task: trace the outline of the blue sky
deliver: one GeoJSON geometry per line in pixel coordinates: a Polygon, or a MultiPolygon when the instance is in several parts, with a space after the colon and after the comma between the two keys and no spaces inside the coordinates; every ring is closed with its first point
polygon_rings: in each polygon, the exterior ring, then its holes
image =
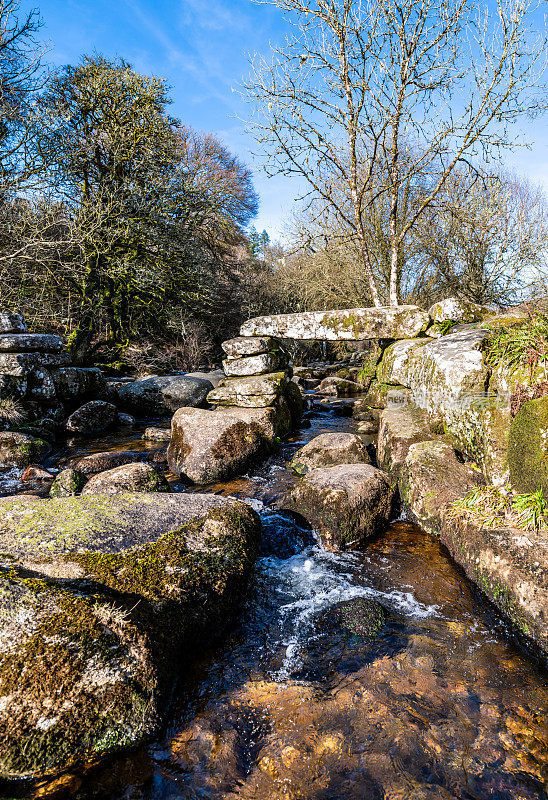
{"type": "MultiPolygon", "coordinates": [[[[172,87],[173,104],[170,112],[196,129],[214,133],[253,170],[255,185],[261,199],[259,215],[255,223],[258,229],[266,228],[274,238],[283,230],[283,221],[293,209],[299,189],[294,180],[266,177],[253,157],[254,143],[239,119],[248,112],[236,89],[249,71],[248,55],[255,52],[267,54],[270,42],[280,42],[287,28],[280,11],[265,5],[257,5],[250,0],[36,0],[33,4],[26,0],[24,7],[38,6],[45,24],[40,35],[49,42],[48,60],[57,65],[77,62],[81,55],[95,50],[107,56],[123,56],[139,71],[164,77],[172,87]]],[[[507,164],[548,189],[548,146],[547,123],[545,118],[531,126],[523,125],[523,138],[536,142],[530,151],[521,150],[505,160],[507,164]]]]}

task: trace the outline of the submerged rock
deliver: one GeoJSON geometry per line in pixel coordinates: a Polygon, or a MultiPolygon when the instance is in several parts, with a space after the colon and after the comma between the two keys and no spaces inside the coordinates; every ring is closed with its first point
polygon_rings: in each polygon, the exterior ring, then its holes
{"type": "Polygon", "coordinates": [[[31,777],[66,768],[77,759],[91,759],[139,742],[157,731],[175,680],[186,660],[225,626],[243,590],[257,550],[261,527],[257,515],[244,504],[209,495],[144,495],[80,497],[61,500],[14,499],[4,503],[0,526],[1,549],[8,566],[0,575],[0,777],[7,778],[31,777]]]}
{"type": "Polygon", "coordinates": [[[315,467],[329,466],[339,464],[363,463],[370,464],[370,459],[366,447],[361,438],[355,433],[327,433],[321,434],[310,441],[303,447],[296,452],[289,465],[296,474],[303,475],[315,467]]]}
{"type": "Polygon", "coordinates": [[[165,477],[149,464],[139,462],[124,465],[93,475],[82,489],[82,496],[93,494],[118,494],[122,492],[170,492],[170,487],[165,477]]]}
{"type": "Polygon", "coordinates": [[[21,433],[10,431],[0,432],[0,464],[4,466],[13,467],[24,468],[34,463],[39,463],[51,450],[51,445],[47,442],[25,433],[21,433]]]}
{"type": "Polygon", "coordinates": [[[255,461],[268,454],[270,445],[261,425],[255,421],[246,422],[226,409],[208,410],[183,408],[176,412],[172,420],[172,434],[167,455],[170,470],[177,475],[182,476],[195,483],[204,484],[228,478],[242,472],[255,461]]]}
{"type": "Polygon", "coordinates": [[[344,464],[335,466],[317,468],[310,471],[300,480],[291,493],[288,507],[302,515],[311,525],[317,529],[324,544],[334,549],[346,549],[355,547],[381,531],[387,526],[393,510],[395,495],[395,484],[386,473],[368,464],[344,464]]]}
{"type": "Polygon", "coordinates": [[[82,435],[91,435],[99,433],[119,425],[118,410],[114,405],[105,401],[93,400],[83,405],[70,415],[67,421],[66,426],[67,430],[72,433],[82,435]]]}

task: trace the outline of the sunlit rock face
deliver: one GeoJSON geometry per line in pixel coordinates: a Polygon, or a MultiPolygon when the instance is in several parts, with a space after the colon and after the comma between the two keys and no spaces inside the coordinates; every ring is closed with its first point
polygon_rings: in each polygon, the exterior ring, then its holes
{"type": "Polygon", "coordinates": [[[429,308],[428,312],[430,316],[435,323],[440,323],[450,321],[465,323],[469,323],[482,320],[485,317],[493,313],[488,308],[472,302],[452,297],[443,300],[436,303],[429,308]]]}
{"type": "Polygon", "coordinates": [[[240,330],[241,336],[272,336],[302,340],[327,340],[402,339],[416,336],[427,328],[430,322],[430,318],[427,312],[415,306],[400,306],[398,307],[363,308],[275,315],[254,318],[243,324],[240,330]]]}

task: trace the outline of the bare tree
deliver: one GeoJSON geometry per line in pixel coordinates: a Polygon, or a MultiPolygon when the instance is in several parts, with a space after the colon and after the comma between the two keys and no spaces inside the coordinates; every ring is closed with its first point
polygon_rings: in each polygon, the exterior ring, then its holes
{"type": "Polygon", "coordinates": [[[309,184],[308,200],[330,210],[358,241],[360,258],[373,303],[378,307],[382,300],[367,239],[367,215],[380,196],[387,198],[389,209],[386,235],[390,243],[390,278],[387,297],[391,305],[398,305],[398,276],[401,248],[412,227],[439,194],[453,171],[462,163],[484,162],[518,143],[510,127],[520,116],[538,114],[547,104],[537,91],[545,39],[532,34],[527,25],[534,6],[526,0],[498,0],[495,13],[484,12],[469,0],[260,0],[289,13],[295,32],[282,48],[274,48],[271,62],[256,57],[246,94],[259,108],[251,122],[268,157],[266,171],[300,175],[309,184]],[[412,185],[418,200],[411,215],[401,214],[402,191],[412,185]],[[340,204],[340,185],[344,186],[349,203],[340,204]]]}

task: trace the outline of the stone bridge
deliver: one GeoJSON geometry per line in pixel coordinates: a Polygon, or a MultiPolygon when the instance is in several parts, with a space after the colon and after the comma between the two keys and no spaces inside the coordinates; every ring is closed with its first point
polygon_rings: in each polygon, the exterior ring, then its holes
{"type": "Polygon", "coordinates": [[[305,312],[256,317],[243,324],[239,334],[246,337],[267,336],[299,340],[322,340],[326,341],[384,339],[408,339],[416,337],[428,327],[432,320],[428,312],[416,306],[405,305],[397,307],[362,308],[326,311],[305,312]]]}

